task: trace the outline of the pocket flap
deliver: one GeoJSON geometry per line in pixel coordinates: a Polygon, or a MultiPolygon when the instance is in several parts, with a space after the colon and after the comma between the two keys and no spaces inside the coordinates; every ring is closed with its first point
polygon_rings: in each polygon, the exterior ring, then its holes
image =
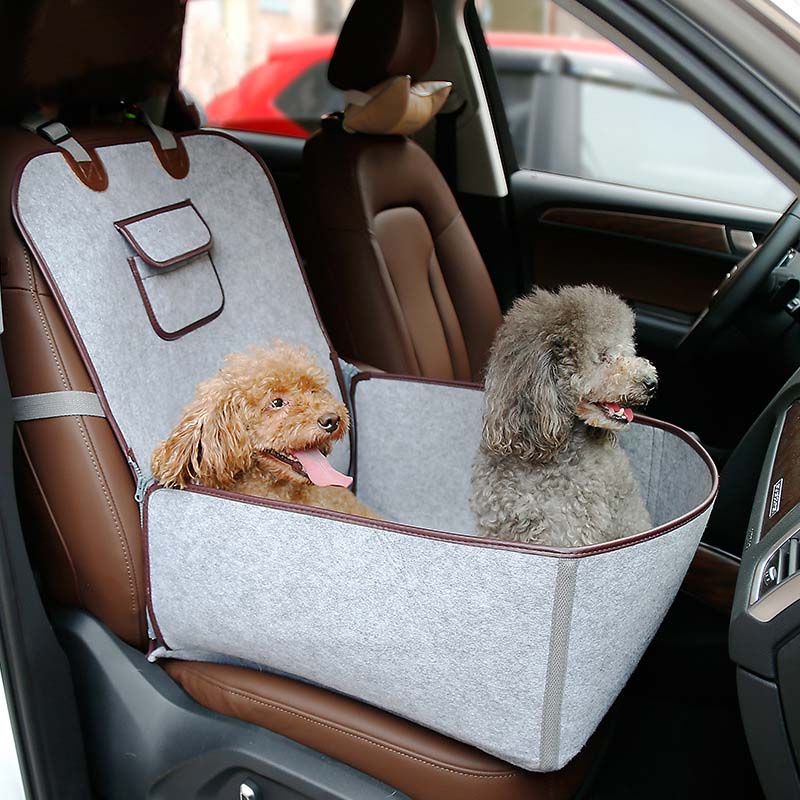
{"type": "Polygon", "coordinates": [[[189,199],[181,202],[142,213],[113,223],[140,257],[152,267],[168,267],[209,251],[212,243],[211,232],[203,219],[189,199]]]}

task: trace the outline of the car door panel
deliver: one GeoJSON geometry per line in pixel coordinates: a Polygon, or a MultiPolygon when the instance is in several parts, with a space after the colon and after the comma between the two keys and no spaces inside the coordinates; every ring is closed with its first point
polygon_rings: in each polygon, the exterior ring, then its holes
{"type": "Polygon", "coordinates": [[[564,283],[597,283],[611,288],[630,301],[665,307],[688,313],[699,313],[706,305],[712,293],[730,267],[730,259],[710,253],[695,252],[688,249],[677,253],[674,246],[575,226],[548,222],[545,215],[539,219],[538,232],[530,247],[537,285],[547,288],[555,288],[564,283]]]}
{"type": "Polygon", "coordinates": [[[777,219],[778,213],[695,198],[529,170],[519,170],[511,175],[510,188],[527,284],[556,289],[558,285],[591,282],[609,287],[634,305],[637,312],[639,339],[644,350],[672,349],[687,332],[695,316],[705,308],[716,286],[745,253],[736,248],[742,238],[757,242],[777,219]],[[731,237],[732,231],[747,232],[751,237],[731,237]]]}

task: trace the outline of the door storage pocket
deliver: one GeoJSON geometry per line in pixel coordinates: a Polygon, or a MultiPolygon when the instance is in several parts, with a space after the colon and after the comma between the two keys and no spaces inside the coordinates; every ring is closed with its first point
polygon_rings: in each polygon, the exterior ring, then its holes
{"type": "Polygon", "coordinates": [[[152,656],[245,662],[298,677],[360,699],[475,746],[528,770],[558,770],[582,748],[628,679],[677,592],[709,516],[716,492],[716,470],[699,444],[677,428],[643,418],[632,425],[623,439],[656,527],[652,530],[599,546],[565,550],[489,540],[476,537],[468,508],[469,469],[480,432],[482,392],[462,386],[376,376],[354,382],[359,498],[387,518],[377,521],[196,487],[186,490],[151,488],[145,500],[150,612],[159,643],[152,656]]]}
{"type": "Polygon", "coordinates": [[[128,258],[129,266],[152,327],[161,338],[168,340],[176,339],[213,320],[221,313],[224,305],[224,292],[212,258],[212,236],[208,227],[192,203],[188,200],[118,221],[113,223],[133,252],[128,258]]]}

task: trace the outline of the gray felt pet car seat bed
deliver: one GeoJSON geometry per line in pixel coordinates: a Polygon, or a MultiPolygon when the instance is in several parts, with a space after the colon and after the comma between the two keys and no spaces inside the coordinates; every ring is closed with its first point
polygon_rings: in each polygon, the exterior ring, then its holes
{"type": "Polygon", "coordinates": [[[618,541],[571,551],[478,539],[468,505],[470,466],[481,432],[482,394],[478,387],[380,375],[357,375],[346,393],[342,368],[320,325],[270,177],[259,159],[229,137],[204,131],[172,136],[161,130],[159,140],[110,145],[84,154],[108,177],[105,189],[85,185],[72,155],[44,148],[20,169],[15,195],[15,219],[45,275],[86,360],[101,405],[136,473],[145,472],[155,444],[169,433],[198,383],[214,374],[227,354],[278,338],[308,347],[352,405],[355,435],[335,448],[331,458],[339,469],[356,471],[359,498],[387,520],[376,521],[198,487],[178,491],[140,482],[149,574],[149,613],[154,641],[151,657],[239,661],[298,677],[379,706],[531,770],[558,770],[581,749],[631,674],[678,590],[711,511],[718,481],[713,464],[698,443],[676,427],[641,418],[622,437],[656,528],[618,541]],[[181,149],[188,169],[177,177],[165,168],[159,147],[181,149]]]}

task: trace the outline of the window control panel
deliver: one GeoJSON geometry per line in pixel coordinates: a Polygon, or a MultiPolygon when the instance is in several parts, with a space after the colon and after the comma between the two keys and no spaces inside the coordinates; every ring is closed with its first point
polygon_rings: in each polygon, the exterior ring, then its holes
{"type": "Polygon", "coordinates": [[[800,538],[794,536],[782,544],[766,563],[761,582],[760,596],[774,588],[781,582],[795,574],[798,567],[798,556],[800,552],[800,538]]]}
{"type": "Polygon", "coordinates": [[[766,556],[756,574],[757,578],[751,597],[751,602],[756,602],[770,592],[797,573],[800,565],[800,530],[796,530],[786,538],[766,556]]]}

